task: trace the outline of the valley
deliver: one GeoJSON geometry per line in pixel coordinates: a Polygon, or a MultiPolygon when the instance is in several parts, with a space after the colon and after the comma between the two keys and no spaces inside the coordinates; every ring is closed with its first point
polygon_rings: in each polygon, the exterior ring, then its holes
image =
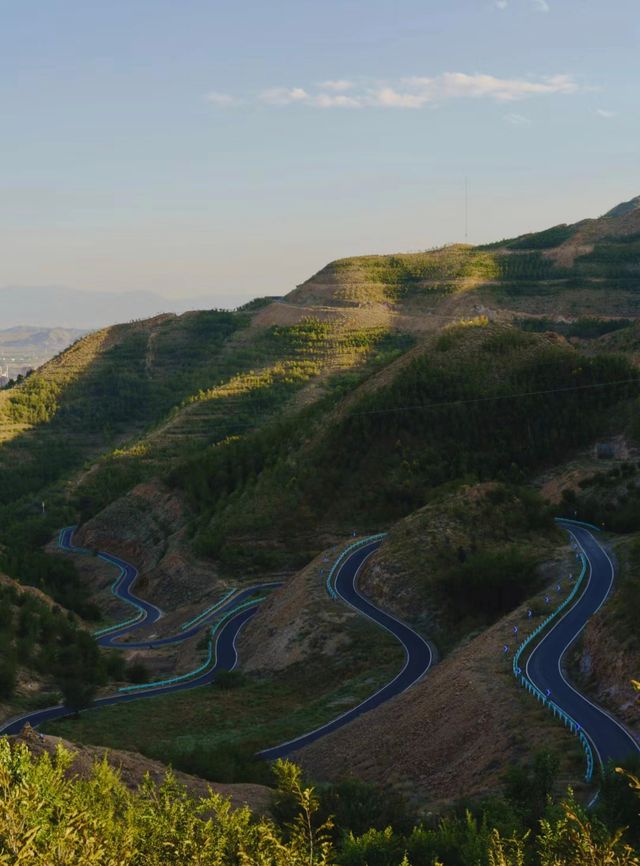
{"type": "Polygon", "coordinates": [[[128,750],[221,785],[272,785],[271,760],[289,756],[320,786],[339,786],[351,778],[407,803],[415,819],[446,815],[463,801],[485,804],[513,794],[514,781],[553,763],[549,797],[572,787],[580,804],[593,802],[611,758],[634,768],[638,753],[637,702],[631,683],[640,660],[635,632],[640,526],[639,325],[640,198],[601,217],[483,246],[454,245],[422,253],[352,258],[333,262],[282,298],[257,300],[236,311],[196,311],[115,325],[83,336],[20,383],[0,391],[0,567],[4,605],[0,628],[0,729],[18,736],[25,723],[86,749],[128,750]],[[514,652],[540,626],[540,638],[533,642],[514,677],[514,652]],[[589,575],[575,595],[578,547],[589,575]],[[597,524],[593,531],[556,523],[559,517],[597,524]]]}

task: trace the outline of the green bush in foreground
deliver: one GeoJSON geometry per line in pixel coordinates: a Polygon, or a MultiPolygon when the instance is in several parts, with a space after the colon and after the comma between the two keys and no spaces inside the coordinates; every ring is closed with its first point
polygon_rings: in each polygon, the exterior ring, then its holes
{"type": "Polygon", "coordinates": [[[248,808],[233,809],[228,801],[213,793],[196,803],[169,771],[161,786],[147,778],[136,791],[130,791],[106,761],[96,763],[88,779],[69,776],[72,755],[60,747],[55,756],[34,757],[23,743],[12,745],[6,737],[0,740],[0,864],[63,866],[172,866],[378,866],[524,866],[529,863],[544,866],[640,866],[639,854],[623,841],[623,832],[609,833],[597,819],[590,820],[572,800],[543,819],[532,851],[530,831],[508,834],[470,816],[454,820],[445,819],[433,829],[418,826],[407,836],[397,837],[391,829],[367,831],[358,837],[350,833],[337,852],[331,840],[332,822],[319,818],[319,801],[312,788],[304,787],[299,768],[281,760],[274,766],[279,792],[293,804],[292,819],[280,826],[270,818],[254,816],[248,808]]]}
{"type": "Polygon", "coordinates": [[[299,817],[282,833],[271,820],[254,817],[248,808],[233,809],[228,801],[213,793],[199,802],[191,800],[169,771],[163,785],[157,786],[147,778],[135,793],[128,790],[107,762],[96,763],[89,779],[66,778],[72,756],[61,747],[53,760],[46,754],[34,759],[23,743],[12,747],[7,739],[0,740],[0,863],[5,864],[120,866],[132,865],[161,866],[196,864],[200,866],[322,866],[333,862],[326,826],[314,827],[313,819],[316,803],[312,789],[303,789],[297,767],[283,762],[277,768],[279,785],[292,791],[300,806],[299,817]]]}

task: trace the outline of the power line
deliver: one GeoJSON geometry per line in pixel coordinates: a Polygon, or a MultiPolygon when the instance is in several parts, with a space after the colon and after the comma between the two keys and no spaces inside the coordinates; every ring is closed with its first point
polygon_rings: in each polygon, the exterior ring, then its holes
{"type": "Polygon", "coordinates": [[[519,392],[508,394],[488,396],[410,406],[402,406],[391,409],[367,410],[351,413],[353,415],[386,414],[393,414],[397,412],[420,411],[428,411],[432,409],[450,406],[474,404],[499,400],[507,400],[533,396],[538,396],[608,387],[629,384],[640,384],[640,378],[629,379],[583,385],[567,386],[556,388],[525,392],[519,392]]]}

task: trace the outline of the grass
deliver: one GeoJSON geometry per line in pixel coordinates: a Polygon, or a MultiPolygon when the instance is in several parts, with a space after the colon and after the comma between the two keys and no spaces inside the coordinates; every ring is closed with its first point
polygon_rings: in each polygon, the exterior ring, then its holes
{"type": "Polygon", "coordinates": [[[152,757],[200,748],[205,749],[230,748],[257,751],[301,734],[331,720],[359,703],[395,676],[403,663],[400,645],[385,633],[366,622],[357,619],[350,627],[352,643],[348,650],[333,658],[320,657],[296,664],[270,677],[245,677],[236,688],[226,690],[204,687],[185,692],[82,713],[79,720],[62,720],[45,726],[44,731],[78,742],[137,751],[152,757]]]}

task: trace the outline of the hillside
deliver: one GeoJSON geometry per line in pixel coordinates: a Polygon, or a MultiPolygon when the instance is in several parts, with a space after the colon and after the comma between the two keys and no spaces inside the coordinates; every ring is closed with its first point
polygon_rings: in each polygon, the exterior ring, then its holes
{"type": "MultiPolygon", "coordinates": [[[[481,247],[455,246],[418,254],[361,257],[334,262],[283,299],[257,301],[235,312],[201,311],[131,322],[88,334],[17,386],[0,392],[0,566],[12,579],[38,587],[95,628],[128,615],[111,591],[113,575],[91,555],[51,556],[59,528],[77,523],[76,544],[121,555],[140,571],[136,588],[165,614],[141,638],[164,637],[234,589],[274,580],[283,582],[238,640],[245,674],[227,694],[198,690],[110,708],[59,724],[65,736],[112,745],[128,745],[212,776],[226,766],[231,778],[263,778],[253,752],[328,719],[373,691],[397,670],[399,648],[371,625],[328,600],[320,574],[326,562],[352,537],[385,530],[390,534],[363,577],[365,588],[379,603],[405,617],[437,644],[453,682],[465,684],[474,700],[457,704],[438,669],[407,696],[406,738],[418,750],[419,718],[433,712],[456,706],[459,736],[469,742],[465,768],[469,791],[500,788],[500,754],[524,761],[546,734],[526,744],[509,733],[530,711],[525,698],[513,702],[514,683],[491,666],[492,649],[522,601],[533,598],[564,555],[550,519],[570,503],[587,513],[597,507],[586,486],[579,501],[559,492],[550,508],[533,489],[600,441],[638,441],[637,300],[640,296],[640,207],[633,201],[603,217],[481,247]],[[474,715],[500,730],[492,765],[479,762],[481,734],[474,715]],[[496,674],[496,700],[505,708],[501,722],[488,710],[482,688],[496,674]],[[468,674],[473,657],[482,669],[468,674]]],[[[202,663],[203,634],[182,645],[105,655],[82,630],[98,660],[91,686],[105,687],[109,678],[125,681],[125,664],[140,662],[162,676],[184,673],[202,663]]],[[[355,735],[370,745],[393,712],[392,705],[336,734],[342,773],[352,760],[378,784],[383,778],[360,761],[355,735]]],[[[444,800],[460,792],[433,768],[454,745],[435,739],[422,756],[416,787],[426,789],[429,777],[444,800]]],[[[638,530],[635,492],[612,500],[619,525],[638,530]]],[[[329,773],[320,743],[303,760],[318,774],[329,773]]],[[[409,770],[396,742],[388,750],[388,761],[409,770]]]]}
{"type": "Polygon", "coordinates": [[[298,565],[300,558],[291,559],[298,548],[306,556],[311,539],[319,535],[325,546],[344,528],[363,534],[382,528],[426,503],[435,487],[463,478],[524,480],[535,468],[558,461],[608,427],[610,414],[603,412],[638,392],[635,384],[590,389],[590,383],[630,381],[635,375],[624,357],[601,354],[586,356],[551,335],[526,334],[509,327],[479,323],[449,329],[424,341],[403,363],[396,362],[342,399],[308,408],[294,420],[269,426],[237,442],[204,451],[174,473],[172,482],[186,493],[193,509],[204,517],[198,523],[197,549],[233,568],[246,568],[266,545],[273,549],[272,562],[298,565]],[[249,537],[259,544],[258,550],[246,544],[249,537]]]}
{"type": "Polygon", "coordinates": [[[637,291],[640,278],[638,259],[640,252],[640,200],[636,198],[598,219],[565,225],[480,247],[457,245],[422,253],[350,258],[333,262],[300,286],[284,300],[290,305],[354,307],[362,305],[390,307],[414,314],[459,317],[489,306],[501,317],[513,311],[559,315],[638,315],[637,291]]]}
{"type": "Polygon", "coordinates": [[[42,328],[19,326],[0,330],[0,387],[28,370],[37,368],[59,352],[63,351],[87,332],[79,329],[51,328],[42,328]]]}

